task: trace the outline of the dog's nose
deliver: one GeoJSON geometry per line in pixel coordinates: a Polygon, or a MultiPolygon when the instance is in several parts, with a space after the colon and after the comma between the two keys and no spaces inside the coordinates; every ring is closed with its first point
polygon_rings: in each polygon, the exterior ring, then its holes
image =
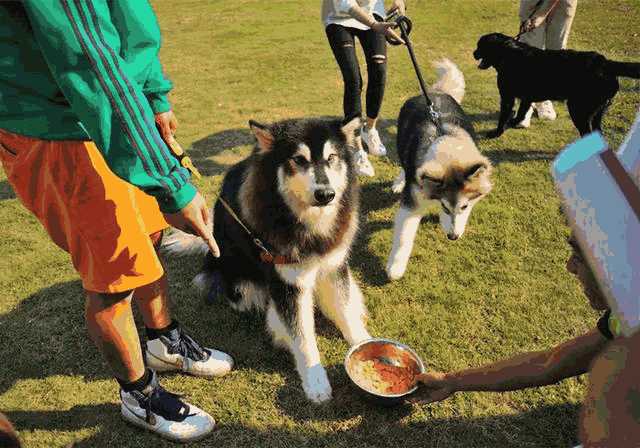
{"type": "Polygon", "coordinates": [[[331,188],[320,188],[314,191],[314,196],[317,202],[321,205],[326,205],[330,203],[335,197],[335,191],[331,188]]]}
{"type": "Polygon", "coordinates": [[[460,236],[454,233],[448,233],[447,236],[449,240],[457,240],[459,237],[460,236]]]}

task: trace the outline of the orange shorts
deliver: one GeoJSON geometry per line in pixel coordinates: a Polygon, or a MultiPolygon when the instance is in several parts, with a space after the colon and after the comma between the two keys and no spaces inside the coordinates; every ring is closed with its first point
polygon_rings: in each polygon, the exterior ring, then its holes
{"type": "Polygon", "coordinates": [[[154,198],[116,176],[107,166],[100,152],[92,142],[43,140],[14,134],[0,129],[0,158],[9,182],[24,205],[39,219],[54,242],[70,254],[75,268],[81,277],[85,290],[104,293],[124,292],[149,284],[161,278],[164,272],[149,236],[168,227],[154,198]]]}

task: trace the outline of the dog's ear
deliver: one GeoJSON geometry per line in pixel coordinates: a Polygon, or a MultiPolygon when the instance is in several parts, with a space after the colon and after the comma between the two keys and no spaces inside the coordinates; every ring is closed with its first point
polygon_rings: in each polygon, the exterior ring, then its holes
{"type": "Polygon", "coordinates": [[[361,117],[356,117],[343,125],[342,124],[341,130],[345,136],[348,144],[352,146],[355,144],[355,133],[357,129],[361,126],[362,122],[361,117]]]}
{"type": "Polygon", "coordinates": [[[479,162],[472,165],[464,171],[464,178],[467,180],[471,180],[471,179],[479,176],[483,173],[489,171],[490,165],[483,161],[484,162],[479,162]]]}
{"type": "Polygon", "coordinates": [[[250,128],[257,140],[260,152],[267,152],[271,150],[274,142],[274,138],[268,127],[253,120],[250,120],[249,123],[250,128]]]}

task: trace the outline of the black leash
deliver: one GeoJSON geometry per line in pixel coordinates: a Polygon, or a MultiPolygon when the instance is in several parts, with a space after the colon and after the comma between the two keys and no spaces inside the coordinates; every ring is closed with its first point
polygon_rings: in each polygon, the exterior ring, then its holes
{"type": "MultiPolygon", "coordinates": [[[[428,95],[426,85],[421,73],[409,35],[412,29],[412,21],[407,17],[399,14],[397,10],[395,10],[386,17],[386,21],[395,21],[401,32],[401,36],[407,47],[412,63],[417,76],[422,93],[425,99],[429,116],[431,120],[435,125],[439,133],[443,134],[444,132],[441,121],[441,115],[428,95]]],[[[401,42],[399,42],[388,40],[389,43],[393,45],[401,45],[401,42]]]]}

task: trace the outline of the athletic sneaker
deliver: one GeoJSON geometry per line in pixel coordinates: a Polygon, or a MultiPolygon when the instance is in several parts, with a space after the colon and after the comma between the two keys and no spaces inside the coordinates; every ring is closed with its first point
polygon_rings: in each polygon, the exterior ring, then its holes
{"type": "Polygon", "coordinates": [[[374,177],[375,173],[374,169],[369,160],[367,153],[363,149],[359,149],[361,150],[356,151],[354,158],[356,170],[357,174],[369,177],[374,177]]]}
{"type": "Polygon", "coordinates": [[[534,106],[535,109],[539,118],[552,121],[556,119],[557,115],[555,111],[552,103],[549,99],[540,103],[535,103],[534,106]]]}
{"type": "Polygon", "coordinates": [[[379,156],[385,156],[387,153],[386,149],[382,142],[377,129],[376,128],[368,129],[364,125],[361,130],[361,134],[363,142],[367,145],[368,150],[372,155],[379,156]]]}
{"type": "Polygon", "coordinates": [[[212,377],[225,375],[233,368],[233,359],[228,354],[212,349],[202,347],[195,341],[179,326],[161,337],[147,341],[145,353],[146,360],[149,367],[158,371],[180,371],[198,376],[212,377]]]}
{"type": "Polygon", "coordinates": [[[180,442],[188,442],[201,439],[210,433],[215,425],[214,419],[204,411],[192,405],[182,401],[178,395],[168,392],[158,384],[157,376],[154,371],[149,383],[142,392],[136,390],[129,392],[120,389],[121,407],[121,413],[124,419],[133,424],[156,433],[165,438],[180,442]]]}
{"type": "Polygon", "coordinates": [[[531,117],[532,117],[534,111],[532,106],[530,106],[530,107],[525,115],[525,118],[521,121],[520,122],[515,124],[516,129],[517,128],[529,128],[530,126],[531,117]]]}

